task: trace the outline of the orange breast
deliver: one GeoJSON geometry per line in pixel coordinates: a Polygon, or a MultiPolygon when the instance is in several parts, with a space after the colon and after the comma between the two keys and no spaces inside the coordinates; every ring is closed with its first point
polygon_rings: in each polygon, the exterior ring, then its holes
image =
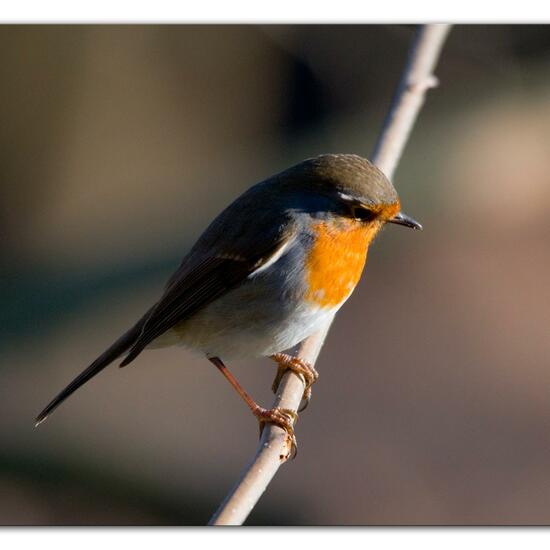
{"type": "Polygon", "coordinates": [[[305,297],[308,301],[324,307],[333,307],[342,303],[351,293],[359,280],[366,261],[368,245],[378,230],[380,224],[361,224],[351,220],[345,223],[338,223],[318,222],[314,227],[316,238],[306,261],[306,270],[309,287],[305,297]]]}

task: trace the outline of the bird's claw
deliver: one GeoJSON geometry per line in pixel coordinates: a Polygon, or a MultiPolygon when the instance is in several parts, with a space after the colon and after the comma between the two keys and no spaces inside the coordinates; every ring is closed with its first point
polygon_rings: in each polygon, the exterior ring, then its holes
{"type": "Polygon", "coordinates": [[[272,409],[258,408],[254,413],[260,424],[260,438],[267,423],[273,424],[284,430],[286,432],[290,450],[287,454],[281,455],[281,460],[295,459],[297,452],[297,442],[294,430],[294,425],[298,418],[297,412],[291,409],[287,409],[277,407],[272,409]]]}
{"type": "Polygon", "coordinates": [[[277,373],[272,386],[273,393],[277,392],[282,378],[287,370],[291,370],[302,379],[305,387],[304,393],[302,399],[303,402],[297,412],[301,412],[307,408],[311,398],[311,386],[315,383],[319,376],[319,374],[313,366],[297,357],[282,353],[276,353],[270,357],[278,363],[277,373]]]}

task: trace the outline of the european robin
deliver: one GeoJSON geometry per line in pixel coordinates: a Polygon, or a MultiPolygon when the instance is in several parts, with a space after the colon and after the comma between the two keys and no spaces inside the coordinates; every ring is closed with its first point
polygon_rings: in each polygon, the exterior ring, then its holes
{"type": "Polygon", "coordinates": [[[122,355],[126,354],[120,366],[128,365],[146,348],[182,345],[202,352],[220,370],[242,397],[263,426],[268,421],[285,429],[294,442],[293,423],[295,411],[261,408],[244,390],[220,359],[270,356],[280,365],[273,389],[286,369],[291,369],[303,378],[306,390],[304,396],[305,404],[309,401],[312,385],[318,375],[313,367],[285,352],[318,330],[348,299],[358,282],[365,264],[369,245],[386,222],[421,229],[420,224],[400,211],[399,198],[392,184],[378,168],[364,158],[349,154],[328,154],[304,161],[251,187],[215,218],[182,261],[181,265],[169,280],[161,297],[138,322],[117,340],[67,386],[36,418],[37,425],[78,388],[122,355]]]}

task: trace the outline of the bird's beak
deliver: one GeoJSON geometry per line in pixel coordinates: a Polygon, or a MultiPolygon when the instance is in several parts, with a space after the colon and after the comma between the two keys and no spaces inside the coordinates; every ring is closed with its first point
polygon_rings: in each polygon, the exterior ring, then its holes
{"type": "Polygon", "coordinates": [[[400,212],[388,221],[389,223],[393,223],[405,226],[411,228],[419,230],[423,229],[421,224],[405,214],[400,212]]]}

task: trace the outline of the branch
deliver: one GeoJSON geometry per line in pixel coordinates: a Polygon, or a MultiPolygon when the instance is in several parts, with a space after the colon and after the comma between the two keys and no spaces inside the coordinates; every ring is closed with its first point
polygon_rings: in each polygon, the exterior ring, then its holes
{"type": "Polygon", "coordinates": [[[447,24],[427,24],[419,27],[414,40],[411,46],[405,68],[394,98],[385,120],[378,140],[375,145],[371,159],[384,173],[391,180],[419,112],[424,102],[427,89],[438,86],[438,81],[433,72],[439,58],[440,53],[451,26],[447,24]]]}
{"type": "MultiPolygon", "coordinates": [[[[433,74],[442,47],[451,25],[441,24],[430,24],[419,27],[411,47],[403,74],[374,150],[371,160],[391,179],[424,100],[426,91],[437,84],[437,80],[433,74]]],[[[265,428],[255,455],[210,521],[210,525],[240,525],[245,521],[281,465],[288,459],[290,452],[290,442],[285,431],[276,426],[268,424],[265,428]]],[[[291,371],[287,371],[283,377],[273,406],[295,410],[299,407],[304,390],[303,381],[291,371]]],[[[306,339],[299,345],[297,356],[314,366],[333,319],[331,319],[322,330],[306,339]]]]}

